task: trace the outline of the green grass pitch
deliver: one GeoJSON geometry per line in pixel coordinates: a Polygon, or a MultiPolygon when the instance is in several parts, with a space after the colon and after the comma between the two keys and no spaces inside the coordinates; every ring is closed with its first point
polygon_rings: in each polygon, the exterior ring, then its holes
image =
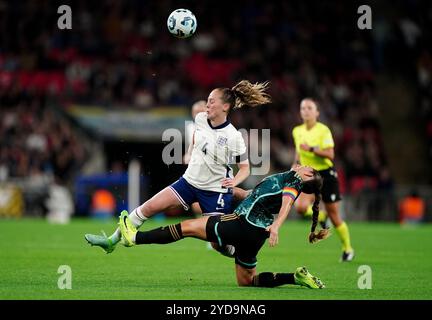
{"type": "MultiPolygon", "coordinates": [[[[293,300],[326,299],[387,300],[432,299],[432,225],[425,225],[414,228],[402,228],[396,224],[374,223],[349,223],[354,248],[357,255],[352,263],[339,263],[340,243],[336,233],[323,242],[313,245],[306,243],[310,223],[294,220],[288,221],[280,231],[279,246],[271,248],[266,244],[259,254],[257,271],[293,272],[297,266],[306,265],[312,274],[319,276],[328,286],[323,290],[314,290],[289,285],[271,289],[263,288],[241,288],[236,285],[233,260],[222,256],[207,248],[207,243],[194,239],[186,239],[170,245],[151,245],[128,248],[119,245],[113,253],[107,255],[99,248],[89,246],[84,239],[84,233],[97,233],[103,228],[107,233],[113,230],[116,221],[101,222],[75,218],[69,225],[52,225],[41,219],[23,219],[19,220],[0,220],[0,299],[151,299],[186,300],[193,299],[232,300],[236,299],[293,300]],[[62,265],[69,265],[72,271],[72,290],[59,290],[57,283],[60,276],[57,269],[62,265]],[[372,289],[358,289],[358,280],[361,275],[358,271],[360,265],[369,265],[372,271],[372,289]]],[[[175,222],[171,220],[158,221],[153,220],[142,226],[145,230],[175,222]]]]}

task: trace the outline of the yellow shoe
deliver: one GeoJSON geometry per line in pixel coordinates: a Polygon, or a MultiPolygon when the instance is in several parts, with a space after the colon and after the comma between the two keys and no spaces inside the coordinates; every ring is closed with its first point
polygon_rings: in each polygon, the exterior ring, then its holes
{"type": "Polygon", "coordinates": [[[119,218],[119,225],[122,236],[122,244],[127,247],[130,247],[135,245],[135,236],[137,232],[137,230],[128,217],[128,212],[125,210],[123,210],[119,218]]]}
{"type": "Polygon", "coordinates": [[[294,274],[294,279],[296,284],[310,288],[315,289],[319,288],[320,289],[325,288],[325,284],[318,278],[314,276],[311,275],[306,268],[307,267],[299,267],[294,274]]]}

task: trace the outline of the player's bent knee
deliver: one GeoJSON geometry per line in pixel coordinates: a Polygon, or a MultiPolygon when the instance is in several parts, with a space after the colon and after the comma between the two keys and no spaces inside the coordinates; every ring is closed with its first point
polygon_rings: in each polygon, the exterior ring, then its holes
{"type": "Polygon", "coordinates": [[[189,219],[191,220],[186,220],[182,222],[181,223],[182,232],[183,236],[188,237],[196,237],[201,239],[203,238],[203,234],[205,234],[205,223],[203,228],[203,222],[199,219],[189,219]]]}
{"type": "Polygon", "coordinates": [[[237,278],[237,282],[239,286],[248,286],[252,285],[253,276],[246,276],[242,277],[239,277],[237,278]]]}
{"type": "Polygon", "coordinates": [[[236,265],[236,270],[237,282],[239,286],[248,286],[252,285],[253,281],[253,278],[255,274],[255,268],[253,269],[247,269],[242,267],[238,265],[236,265]]]}

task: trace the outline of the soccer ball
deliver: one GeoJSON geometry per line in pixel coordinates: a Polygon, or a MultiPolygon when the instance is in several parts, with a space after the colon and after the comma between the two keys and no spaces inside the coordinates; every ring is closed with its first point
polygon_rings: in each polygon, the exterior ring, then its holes
{"type": "Polygon", "coordinates": [[[177,9],[172,12],[169,16],[167,22],[167,26],[170,33],[179,38],[187,38],[191,36],[195,33],[197,26],[197,21],[195,16],[190,10],[186,9],[177,9]]]}

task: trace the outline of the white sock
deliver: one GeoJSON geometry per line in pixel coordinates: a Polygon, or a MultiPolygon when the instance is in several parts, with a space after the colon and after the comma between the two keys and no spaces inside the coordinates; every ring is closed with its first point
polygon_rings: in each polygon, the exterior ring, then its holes
{"type": "MultiPolygon", "coordinates": [[[[134,209],[128,216],[133,225],[137,228],[139,228],[148,218],[143,215],[139,209],[140,207],[134,209]],[[139,210],[139,214],[137,211],[139,210]]],[[[113,244],[114,244],[118,243],[121,239],[121,232],[119,228],[117,228],[113,234],[109,237],[111,240],[113,244]]]]}
{"type": "Polygon", "coordinates": [[[140,207],[134,209],[128,216],[133,225],[137,228],[139,228],[148,218],[144,216],[141,212],[140,207]]]}
{"type": "Polygon", "coordinates": [[[119,228],[117,228],[114,232],[109,238],[113,244],[117,244],[121,239],[121,232],[119,228]]]}

